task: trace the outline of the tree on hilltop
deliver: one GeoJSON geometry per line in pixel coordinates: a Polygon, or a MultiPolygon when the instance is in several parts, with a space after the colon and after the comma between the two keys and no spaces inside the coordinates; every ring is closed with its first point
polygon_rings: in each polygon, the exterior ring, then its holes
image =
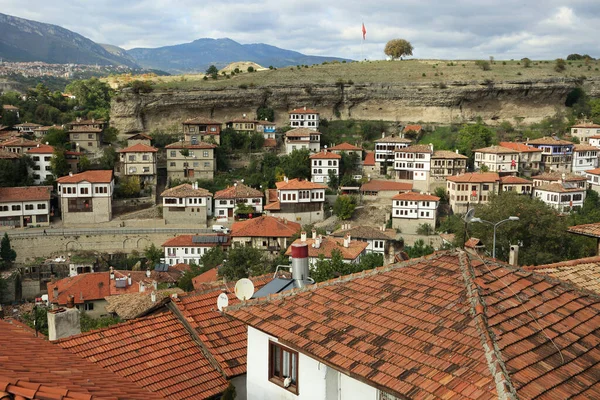
{"type": "Polygon", "coordinates": [[[393,39],[388,41],[385,47],[384,52],[387,56],[389,56],[394,60],[398,58],[402,58],[404,56],[412,56],[413,52],[413,47],[410,42],[404,39],[393,39]]]}

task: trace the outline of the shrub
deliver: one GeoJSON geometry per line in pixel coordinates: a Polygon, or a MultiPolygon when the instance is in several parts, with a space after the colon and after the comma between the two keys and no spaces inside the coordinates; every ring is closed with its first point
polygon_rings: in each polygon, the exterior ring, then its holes
{"type": "Polygon", "coordinates": [[[554,68],[556,72],[561,72],[565,71],[566,67],[566,64],[564,59],[560,58],[558,59],[556,59],[554,68]]]}
{"type": "Polygon", "coordinates": [[[422,73],[422,77],[426,77],[426,73],[422,73]]]}
{"type": "Polygon", "coordinates": [[[240,84],[239,87],[241,89],[248,89],[248,85],[246,84],[240,84]]]}
{"type": "Polygon", "coordinates": [[[249,71],[250,73],[255,71],[254,67],[250,66],[247,68],[248,73],[249,71]]]}
{"type": "Polygon", "coordinates": [[[490,64],[488,61],[482,60],[477,60],[476,62],[475,60],[475,65],[485,71],[489,71],[491,68],[490,64]]]}

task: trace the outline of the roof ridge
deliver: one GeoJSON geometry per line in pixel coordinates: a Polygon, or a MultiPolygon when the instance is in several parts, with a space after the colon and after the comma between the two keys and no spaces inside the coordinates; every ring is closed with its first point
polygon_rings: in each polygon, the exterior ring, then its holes
{"type": "MultiPolygon", "coordinates": [[[[459,249],[459,262],[460,268],[464,281],[468,301],[471,305],[471,314],[476,328],[479,334],[484,353],[487,361],[488,367],[496,385],[497,394],[499,399],[518,399],[516,390],[513,384],[503,359],[502,354],[494,335],[489,326],[485,311],[486,309],[486,304],[481,295],[479,286],[475,282],[475,274],[468,255],[463,251],[459,249]]],[[[480,261],[487,267],[484,260],[480,261]]]]}

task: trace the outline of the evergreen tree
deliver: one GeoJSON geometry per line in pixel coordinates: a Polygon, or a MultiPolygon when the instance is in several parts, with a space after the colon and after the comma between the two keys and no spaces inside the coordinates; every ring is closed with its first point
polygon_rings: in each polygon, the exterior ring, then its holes
{"type": "Polygon", "coordinates": [[[2,268],[6,269],[10,267],[15,260],[17,255],[15,251],[11,247],[10,238],[6,232],[0,242],[0,257],[2,268]]]}

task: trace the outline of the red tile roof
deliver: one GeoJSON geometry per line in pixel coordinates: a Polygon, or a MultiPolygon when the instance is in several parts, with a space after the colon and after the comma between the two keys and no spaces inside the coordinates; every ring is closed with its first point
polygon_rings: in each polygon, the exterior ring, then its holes
{"type": "Polygon", "coordinates": [[[203,142],[199,142],[195,144],[191,144],[190,142],[175,142],[164,147],[167,149],[213,149],[217,147],[215,144],[212,144],[203,142]]]}
{"type": "Polygon", "coordinates": [[[500,178],[501,183],[504,184],[527,184],[532,185],[532,181],[529,180],[524,178],[513,176],[504,176],[500,178]]]}
{"type": "Polygon", "coordinates": [[[597,168],[593,169],[584,171],[589,174],[596,175],[600,175],[600,168],[597,168]]]}
{"type": "Polygon", "coordinates": [[[98,183],[110,183],[113,179],[113,170],[89,170],[84,172],[76,174],[61,177],[56,180],[59,183],[77,183],[81,182],[98,183]]]}
{"type": "Polygon", "coordinates": [[[408,153],[433,153],[433,150],[431,146],[423,144],[414,144],[416,145],[411,145],[407,147],[397,149],[396,151],[398,151],[408,153]]]}
{"type": "Polygon", "coordinates": [[[127,140],[152,140],[152,137],[146,134],[142,133],[138,133],[129,137],[127,140]]]}
{"type": "Polygon", "coordinates": [[[312,258],[319,258],[321,255],[327,259],[332,258],[334,250],[339,250],[344,260],[354,260],[362,254],[368,246],[367,242],[360,241],[355,239],[350,241],[349,247],[344,247],[344,239],[335,237],[323,236],[319,249],[314,247],[315,239],[307,238],[305,243],[300,239],[295,240],[288,248],[285,253],[286,256],[291,256],[292,244],[308,243],[308,256],[312,258]]]}
{"type": "Polygon", "coordinates": [[[196,118],[188,119],[183,122],[184,125],[217,125],[221,126],[222,124],[221,122],[207,118],[202,117],[198,117],[196,118]]]}
{"type": "Polygon", "coordinates": [[[401,398],[492,399],[513,397],[527,399],[600,398],[600,338],[597,331],[600,318],[600,297],[576,290],[570,285],[486,259],[485,264],[476,256],[460,252],[440,252],[431,256],[331,280],[266,299],[251,300],[243,305],[227,307],[226,313],[269,335],[275,336],[286,345],[361,381],[401,398]]]}
{"type": "Polygon", "coordinates": [[[215,267],[197,276],[192,279],[192,282],[194,289],[198,290],[201,286],[201,284],[217,281],[218,277],[218,269],[219,268],[215,267]]]}
{"type": "Polygon", "coordinates": [[[412,141],[411,139],[399,137],[400,136],[389,136],[381,138],[380,138],[374,141],[377,143],[411,143],[412,141]]]}
{"type": "Polygon", "coordinates": [[[266,139],[265,139],[263,143],[263,147],[267,147],[271,148],[273,147],[277,147],[277,143],[276,139],[268,138],[266,139]]]}
{"type": "Polygon", "coordinates": [[[477,249],[478,248],[484,247],[484,246],[480,239],[472,237],[465,242],[464,247],[469,248],[477,249]]]}
{"type": "Polygon", "coordinates": [[[552,137],[544,137],[537,139],[531,140],[527,142],[527,145],[574,145],[574,143],[565,140],[555,139],[552,137]]]}
{"type": "Polygon", "coordinates": [[[573,125],[572,128],[600,128],[600,125],[592,123],[578,123],[580,124],[573,125]]]}
{"type": "Polygon", "coordinates": [[[13,111],[19,110],[19,108],[15,106],[6,104],[2,106],[4,108],[2,109],[9,110],[15,110],[13,111]]]}
{"type": "MultiPolygon", "coordinates": [[[[546,181],[556,181],[563,180],[563,174],[559,172],[555,172],[553,173],[543,173],[532,177],[533,180],[546,181]]],[[[585,176],[577,174],[567,173],[569,174],[565,174],[564,173],[565,177],[564,181],[583,181],[588,179],[585,176]]]]}
{"type": "Polygon", "coordinates": [[[216,192],[214,196],[215,199],[227,199],[250,198],[262,198],[263,195],[261,191],[250,187],[242,183],[238,183],[234,185],[222,190],[216,192]]]}
{"type": "Polygon", "coordinates": [[[597,147],[585,144],[575,144],[574,146],[574,150],[575,152],[588,151],[599,151],[599,149],[597,147]]]}
{"type": "Polygon", "coordinates": [[[122,153],[134,153],[139,152],[143,153],[152,152],[156,152],[159,150],[156,148],[142,143],[138,143],[134,145],[123,149],[121,149],[117,152],[122,153]]]}
{"type": "Polygon", "coordinates": [[[334,153],[329,152],[325,150],[323,150],[310,156],[308,157],[311,159],[341,159],[341,155],[334,153]]]}
{"type": "Polygon", "coordinates": [[[319,114],[319,112],[317,110],[311,109],[304,107],[300,108],[298,108],[294,109],[288,113],[290,114],[294,113],[295,114],[319,114]]]}
{"type": "Polygon", "coordinates": [[[209,196],[212,197],[212,193],[210,193],[207,189],[201,188],[195,189],[189,184],[182,184],[166,190],[161,193],[161,197],[174,197],[178,198],[197,197],[205,197],[209,196]]]}
{"type": "Polygon", "coordinates": [[[200,235],[180,235],[170,239],[163,243],[161,247],[217,247],[218,243],[211,243],[193,242],[194,238],[199,237],[223,237],[227,240],[219,245],[224,246],[230,246],[230,238],[228,235],[220,234],[202,234],[200,235]]]}
{"type": "Polygon", "coordinates": [[[514,149],[503,146],[499,146],[495,145],[493,146],[487,147],[474,150],[474,152],[484,153],[489,154],[511,154],[518,153],[518,151],[514,149]]]}
{"type": "Polygon", "coordinates": [[[364,160],[363,163],[364,166],[375,166],[375,153],[373,152],[367,152],[364,160]]]}
{"type": "Polygon", "coordinates": [[[44,144],[38,144],[37,146],[25,151],[28,154],[52,154],[55,150],[53,146],[48,145],[44,144]]]}
{"type": "MultiPolygon", "coordinates": [[[[228,379],[246,373],[247,345],[247,328],[245,324],[222,314],[216,307],[217,296],[222,292],[220,286],[200,293],[191,293],[172,302],[195,330],[208,353],[216,360],[228,379]]],[[[272,273],[252,279],[256,291],[272,280],[272,273]]],[[[232,288],[225,292],[228,296],[230,306],[240,302],[236,297],[232,288]]],[[[223,288],[232,286],[228,284],[221,284],[223,288]]]]}
{"type": "Polygon", "coordinates": [[[571,283],[583,289],[591,291],[600,294],[600,256],[565,261],[551,264],[523,267],[526,270],[548,275],[559,280],[571,283]]]}
{"type": "Polygon", "coordinates": [[[103,124],[106,122],[102,119],[76,119],[76,120],[69,122],[68,125],[90,125],[99,124],[103,124]]]}
{"type": "Polygon", "coordinates": [[[346,142],[344,142],[327,149],[330,151],[362,151],[362,148],[356,146],[346,142]]]}
{"type": "Polygon", "coordinates": [[[41,144],[40,143],[40,142],[35,141],[26,139],[24,138],[16,138],[11,140],[10,140],[0,143],[0,147],[6,148],[7,147],[35,147],[41,144]]]}
{"type": "Polygon", "coordinates": [[[542,150],[527,145],[523,143],[511,142],[499,142],[500,146],[515,150],[519,152],[542,152],[542,150]]]}
{"type": "Polygon", "coordinates": [[[301,224],[270,216],[260,216],[262,217],[236,222],[232,225],[231,232],[231,237],[291,237],[301,230],[301,224]]]}
{"type": "Polygon", "coordinates": [[[12,160],[20,158],[18,157],[20,156],[16,153],[15,153],[1,149],[0,150],[0,159],[10,159],[12,160]]]}
{"type": "Polygon", "coordinates": [[[0,320],[0,358],[2,366],[0,370],[0,398],[7,392],[10,399],[40,399],[88,400],[103,399],[142,400],[161,399],[165,397],[150,392],[128,379],[123,378],[75,355],[41,338],[37,338],[29,330],[7,320],[0,320]]]}
{"type": "Polygon", "coordinates": [[[406,125],[403,130],[403,132],[413,131],[418,133],[422,130],[422,126],[420,125],[406,125]]]}
{"type": "Polygon", "coordinates": [[[361,192],[368,192],[391,191],[412,191],[412,183],[406,183],[398,182],[387,180],[376,180],[374,179],[370,181],[363,184],[360,189],[361,192]]]}
{"type": "Polygon", "coordinates": [[[165,398],[174,399],[208,399],[223,392],[229,384],[219,371],[214,368],[190,333],[174,313],[169,311],[164,313],[139,319],[59,340],[57,345],[105,369],[165,398]]]}
{"type": "Polygon", "coordinates": [[[587,190],[584,188],[568,188],[559,183],[552,183],[550,184],[542,185],[534,187],[534,191],[538,191],[539,190],[557,193],[567,193],[580,192],[584,192],[587,190]]]}
{"type": "Polygon", "coordinates": [[[269,203],[277,201],[278,198],[277,193],[277,189],[268,189],[266,193],[266,199],[267,203],[269,203]]]}
{"type": "Polygon", "coordinates": [[[377,239],[378,240],[396,240],[397,235],[395,229],[388,229],[382,230],[378,228],[362,225],[360,226],[356,226],[345,229],[341,229],[336,231],[332,233],[332,236],[337,237],[344,237],[348,234],[350,234],[352,239],[371,240],[377,239]]]}
{"type": "Polygon", "coordinates": [[[440,200],[440,198],[432,195],[414,192],[406,192],[394,196],[391,200],[395,200],[418,201],[433,201],[435,202],[440,200]]]}
{"type": "Polygon", "coordinates": [[[0,187],[0,202],[37,201],[49,201],[53,186],[31,186],[29,187],[0,187]]]}
{"type": "Polygon", "coordinates": [[[462,183],[471,183],[471,182],[475,183],[498,182],[500,179],[497,173],[486,172],[488,173],[468,173],[461,175],[447,177],[446,180],[453,182],[462,183]]]}
{"type": "Polygon", "coordinates": [[[288,182],[284,181],[276,182],[276,186],[278,190],[299,190],[303,189],[307,190],[316,189],[325,189],[329,188],[325,185],[304,180],[300,180],[295,178],[293,179],[289,179],[288,182]]]}
{"type": "Polygon", "coordinates": [[[280,201],[274,201],[276,202],[272,202],[264,207],[264,210],[271,211],[277,211],[281,209],[281,206],[280,201]]]}
{"type": "Polygon", "coordinates": [[[290,130],[285,133],[286,138],[295,137],[308,137],[312,135],[321,135],[321,133],[317,131],[312,130],[308,128],[297,128],[290,130]]]}
{"type": "Polygon", "coordinates": [[[593,237],[600,238],[600,222],[596,223],[587,224],[572,226],[568,228],[568,232],[593,237]]]}
{"type": "Polygon", "coordinates": [[[450,159],[467,159],[468,157],[458,153],[446,150],[435,150],[431,158],[450,159]]]}

